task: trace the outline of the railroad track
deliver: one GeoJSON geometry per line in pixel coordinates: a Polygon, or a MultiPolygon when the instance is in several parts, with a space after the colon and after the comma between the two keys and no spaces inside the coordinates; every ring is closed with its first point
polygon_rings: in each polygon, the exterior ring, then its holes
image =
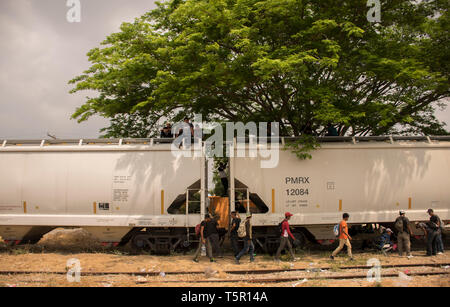
{"type": "MultiPolygon", "coordinates": [[[[226,273],[237,277],[223,276],[213,274],[208,278],[199,277],[201,273],[204,277],[207,272],[165,272],[165,275],[158,272],[110,272],[106,271],[88,272],[81,272],[81,276],[95,278],[90,280],[91,283],[110,286],[124,282],[129,284],[142,285],[159,285],[164,284],[169,286],[179,284],[189,285],[214,284],[223,286],[229,284],[262,284],[267,286],[285,283],[292,283],[294,287],[309,281],[318,280],[324,281],[355,280],[365,280],[367,277],[367,271],[373,267],[363,266],[348,266],[340,268],[346,272],[333,272],[331,268],[323,267],[316,271],[317,268],[289,269],[256,270],[252,271],[243,270],[223,271],[226,273]],[[119,281],[114,281],[115,278],[126,278],[119,281]],[[179,277],[184,275],[188,278],[179,277]],[[287,275],[280,275],[285,272],[287,275]],[[194,275],[187,277],[187,274],[194,275]],[[359,270],[354,272],[351,270],[359,270]],[[360,270],[368,270],[363,272],[360,270]],[[96,279],[100,276],[100,280],[96,279]]],[[[399,278],[401,273],[407,274],[408,278],[419,276],[445,276],[450,278],[450,271],[448,268],[449,263],[422,263],[416,264],[385,265],[381,268],[380,277],[384,279],[387,278],[399,278]],[[408,272],[402,270],[408,268],[413,269],[408,272]],[[421,270],[413,271],[419,267],[423,268],[421,270]],[[422,270],[427,267],[429,270],[422,270]],[[401,271],[394,269],[402,269],[401,271]]],[[[67,272],[62,271],[0,271],[0,275],[11,277],[20,276],[34,276],[31,274],[44,274],[48,276],[55,274],[60,275],[63,279],[67,272]]],[[[15,280],[15,283],[33,283],[46,284],[46,277],[41,276],[37,279],[33,278],[24,280],[15,280]]]]}
{"type": "MultiPolygon", "coordinates": [[[[137,281],[136,283],[140,284],[155,283],[200,283],[243,283],[279,283],[288,282],[301,281],[302,278],[306,278],[308,280],[337,280],[360,279],[366,279],[368,275],[364,274],[355,274],[351,275],[339,275],[317,276],[305,276],[270,278],[262,278],[242,280],[243,279],[217,279],[195,280],[159,280],[155,281],[153,280],[137,281]]],[[[450,271],[434,271],[432,272],[412,272],[407,275],[411,277],[416,276],[427,276],[446,275],[450,275],[450,271]]],[[[384,273],[379,276],[382,278],[395,277],[399,277],[398,273],[384,273]]]]}
{"type": "MultiPolygon", "coordinates": [[[[164,272],[164,276],[173,275],[200,275],[205,274],[205,271],[171,271],[167,272],[155,271],[91,271],[81,271],[80,276],[92,276],[115,275],[147,276],[160,276],[160,274],[164,272]]],[[[253,270],[233,270],[223,271],[223,273],[233,275],[261,275],[277,273],[292,272],[299,272],[316,273],[322,270],[332,270],[336,267],[310,267],[308,268],[271,269],[253,270]]],[[[68,271],[36,271],[14,270],[0,270],[0,275],[26,275],[37,274],[60,275],[66,275],[68,271]]],[[[418,263],[414,264],[381,265],[381,269],[405,268],[424,267],[429,267],[440,268],[450,266],[450,263],[418,263]]],[[[362,270],[360,269],[368,270],[374,268],[371,266],[344,266],[337,269],[342,270],[362,270]]],[[[442,272],[445,273],[450,274],[450,270],[442,272]]]]}

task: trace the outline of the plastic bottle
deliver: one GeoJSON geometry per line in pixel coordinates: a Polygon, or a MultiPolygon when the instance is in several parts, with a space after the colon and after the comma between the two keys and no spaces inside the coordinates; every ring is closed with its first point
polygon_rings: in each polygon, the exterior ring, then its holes
{"type": "Polygon", "coordinates": [[[202,244],[201,251],[201,256],[206,256],[206,249],[205,244],[202,244]]]}

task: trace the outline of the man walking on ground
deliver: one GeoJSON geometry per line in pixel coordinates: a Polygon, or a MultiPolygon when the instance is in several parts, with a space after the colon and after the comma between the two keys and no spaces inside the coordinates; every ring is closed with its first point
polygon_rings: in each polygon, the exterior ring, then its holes
{"type": "Polygon", "coordinates": [[[408,258],[412,258],[411,251],[410,235],[413,233],[410,226],[410,222],[409,220],[405,215],[405,211],[402,210],[399,212],[400,216],[396,219],[395,223],[395,227],[397,231],[397,239],[399,254],[402,258],[404,250],[406,253],[408,258]]]}
{"type": "Polygon", "coordinates": [[[254,262],[254,245],[252,239],[252,229],[251,220],[252,214],[247,212],[247,216],[245,222],[245,226],[246,234],[244,238],[244,246],[243,248],[235,258],[235,260],[236,264],[240,264],[239,261],[242,256],[248,252],[250,253],[250,262],[254,262]]]}
{"type": "Polygon", "coordinates": [[[442,240],[442,231],[444,227],[440,218],[434,213],[433,209],[428,209],[428,213],[430,216],[431,227],[434,228],[434,225],[436,225],[436,250],[438,255],[442,255],[444,252],[444,243],[442,240]]]}
{"type": "Polygon", "coordinates": [[[293,235],[290,230],[289,223],[289,219],[293,216],[290,212],[286,212],[285,215],[285,219],[282,221],[281,226],[281,232],[280,245],[276,253],[275,261],[279,261],[282,250],[284,250],[287,245],[289,252],[291,255],[293,261],[294,261],[298,260],[295,257],[289,237],[291,237],[294,242],[296,241],[295,237],[293,235]]]}
{"type": "Polygon", "coordinates": [[[211,222],[211,219],[208,213],[207,215],[206,213],[205,218],[201,223],[200,226],[200,238],[199,245],[194,257],[193,261],[195,262],[199,262],[198,258],[200,255],[203,244],[206,248],[206,253],[209,258],[210,258],[210,262],[215,262],[214,258],[213,258],[211,242],[209,238],[210,233],[208,233],[208,227],[207,229],[208,222],[211,222]]]}
{"type": "Polygon", "coordinates": [[[232,247],[234,252],[234,256],[236,257],[240,251],[239,247],[238,246],[238,234],[237,232],[239,228],[241,221],[241,220],[238,216],[236,211],[232,211],[234,212],[231,212],[231,217],[232,219],[230,233],[230,239],[232,247]]]}
{"type": "Polygon", "coordinates": [[[343,248],[345,244],[347,247],[347,252],[350,259],[351,260],[353,260],[352,251],[352,247],[350,242],[351,238],[348,233],[348,227],[347,222],[349,218],[349,214],[344,212],[343,216],[343,220],[340,222],[339,227],[339,244],[338,248],[334,251],[330,257],[333,261],[335,257],[343,248]]]}
{"type": "Polygon", "coordinates": [[[215,216],[207,222],[205,228],[206,226],[207,231],[209,234],[209,239],[211,244],[213,255],[214,256],[218,257],[222,257],[222,254],[219,242],[220,241],[219,237],[218,226],[218,216],[215,216]]]}

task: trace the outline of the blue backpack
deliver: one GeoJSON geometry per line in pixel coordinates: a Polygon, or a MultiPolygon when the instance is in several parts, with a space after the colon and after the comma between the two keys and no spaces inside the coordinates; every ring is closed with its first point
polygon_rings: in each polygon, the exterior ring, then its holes
{"type": "Polygon", "coordinates": [[[340,224],[336,224],[333,229],[334,234],[337,238],[340,234],[340,224]]]}

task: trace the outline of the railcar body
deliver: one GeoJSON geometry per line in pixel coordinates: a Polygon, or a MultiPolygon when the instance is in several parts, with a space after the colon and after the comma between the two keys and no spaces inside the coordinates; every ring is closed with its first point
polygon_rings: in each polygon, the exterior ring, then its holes
{"type": "MultiPolygon", "coordinates": [[[[271,251],[278,245],[278,226],[286,210],[294,214],[290,222],[298,239],[329,243],[334,239],[332,228],[341,219],[342,213],[347,212],[351,215],[350,223],[355,229],[372,224],[392,225],[400,210],[405,210],[412,221],[428,220],[426,209],[431,208],[447,223],[450,219],[450,137],[420,138],[384,137],[379,138],[323,138],[319,149],[313,151],[311,160],[300,160],[291,151],[282,149],[289,138],[282,138],[280,142],[268,145],[280,155],[274,168],[261,168],[262,157],[239,157],[235,148],[235,155],[229,159],[230,193],[226,200],[215,199],[211,207],[207,194],[208,170],[203,148],[195,147],[173,153],[170,140],[147,139],[99,140],[3,141],[0,145],[0,235],[4,240],[19,242],[36,242],[47,232],[57,227],[81,227],[92,233],[102,242],[127,243],[130,239],[136,247],[148,247],[157,252],[169,252],[181,246],[187,246],[196,239],[194,229],[207,211],[216,210],[228,221],[229,211],[253,211],[253,222],[257,244],[266,251],[271,251]]],[[[248,150],[248,144],[243,143],[244,149],[248,150]]]]}
{"type": "Polygon", "coordinates": [[[182,229],[193,227],[201,221],[200,217],[204,206],[205,159],[200,150],[191,149],[185,158],[183,151],[179,151],[177,155],[172,154],[170,143],[155,143],[151,140],[88,140],[72,141],[68,140],[51,142],[16,141],[4,142],[0,150],[0,236],[6,240],[35,242],[46,232],[55,227],[81,227],[92,233],[103,242],[119,242],[133,230],[148,227],[158,229],[182,229]],[[190,206],[197,208],[190,214],[179,212],[168,215],[167,210],[171,203],[180,198],[185,205],[187,199],[190,206]]]}
{"type": "MultiPolygon", "coordinates": [[[[307,237],[322,242],[332,242],[334,238],[332,227],[340,221],[344,212],[350,213],[350,224],[357,226],[372,224],[381,224],[391,226],[399,214],[399,210],[405,210],[410,221],[422,221],[430,219],[426,209],[431,208],[445,221],[450,220],[450,143],[448,138],[384,138],[330,138],[312,153],[312,159],[300,160],[290,151],[282,150],[283,144],[272,144],[273,148],[280,147],[278,165],[273,168],[261,168],[261,157],[237,157],[237,149],[235,149],[235,157],[231,159],[231,176],[237,180],[232,182],[249,195],[257,194],[270,210],[265,214],[254,214],[252,221],[259,233],[255,234],[260,242],[275,240],[277,235],[267,231],[268,226],[276,225],[283,219],[284,213],[288,211],[294,214],[289,223],[295,227],[301,240],[307,237]]],[[[232,199],[232,203],[238,204],[241,200],[232,199]]]]}

